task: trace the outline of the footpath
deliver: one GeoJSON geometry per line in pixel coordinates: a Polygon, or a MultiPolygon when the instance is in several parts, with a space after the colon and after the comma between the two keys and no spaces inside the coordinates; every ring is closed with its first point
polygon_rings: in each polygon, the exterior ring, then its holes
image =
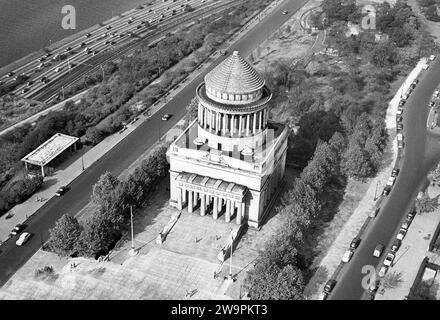
{"type": "Polygon", "coordinates": [[[337,238],[328,249],[326,255],[316,267],[326,271],[327,278],[325,281],[319,280],[319,287],[317,291],[313,289],[319,279],[322,275],[317,272],[311,279],[306,287],[306,291],[311,292],[310,299],[317,300],[322,299],[322,290],[325,283],[328,279],[336,277],[342,268],[342,264],[341,260],[344,253],[349,247],[350,243],[354,237],[359,236],[359,233],[366,230],[369,219],[368,215],[374,209],[376,201],[375,198],[376,190],[383,190],[395,164],[398,153],[396,133],[396,114],[401,96],[408,91],[411,84],[418,76],[426,63],[426,59],[422,58],[405,80],[390,102],[387,109],[385,122],[389,137],[387,143],[391,148],[391,152],[389,164],[382,169],[371,181],[367,190],[348,220],[345,223],[337,238]]]}
{"type": "MultiPolygon", "coordinates": [[[[209,57],[204,62],[179,84],[177,85],[148,109],[148,111],[140,115],[133,121],[127,125],[125,130],[116,133],[106,138],[94,147],[90,149],[84,148],[73,155],[71,159],[67,160],[68,165],[63,168],[59,168],[51,175],[45,178],[42,189],[33,195],[24,202],[15,206],[0,218],[0,242],[7,240],[10,232],[14,226],[20,223],[24,223],[28,218],[34,214],[44,205],[46,201],[52,198],[59,187],[69,184],[85,170],[97,161],[138,127],[152,115],[159,111],[178,93],[186,87],[182,84],[191,82],[208,68],[218,57],[219,54],[217,50],[209,57]]],[[[240,39],[262,19],[271,12],[281,3],[286,0],[279,0],[274,2],[262,11],[252,16],[249,20],[239,31],[226,41],[223,45],[226,49],[230,48],[234,43],[240,39]]],[[[165,131],[163,135],[168,134],[165,131]]],[[[148,150],[152,150],[153,146],[148,150]]]]}

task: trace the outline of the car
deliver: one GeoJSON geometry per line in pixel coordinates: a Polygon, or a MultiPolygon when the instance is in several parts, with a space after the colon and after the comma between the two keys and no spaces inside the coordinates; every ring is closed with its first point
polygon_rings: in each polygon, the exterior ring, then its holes
{"type": "Polygon", "coordinates": [[[412,83],[410,86],[411,91],[413,89],[415,89],[416,85],[417,84],[412,83]]]}
{"type": "Polygon", "coordinates": [[[398,108],[396,114],[398,115],[402,115],[403,113],[403,109],[402,108],[398,108]]]}
{"type": "Polygon", "coordinates": [[[93,51],[93,55],[95,55],[99,53],[99,51],[95,50],[93,51]]]}
{"type": "Polygon", "coordinates": [[[72,49],[70,46],[66,48],[65,47],[65,52],[71,51],[72,49]]]}
{"type": "Polygon", "coordinates": [[[430,67],[429,66],[428,64],[424,64],[422,68],[422,69],[426,70],[430,67]]]}
{"type": "Polygon", "coordinates": [[[7,77],[12,77],[14,74],[14,72],[9,72],[7,75],[7,77]]]}
{"type": "Polygon", "coordinates": [[[403,117],[400,115],[399,114],[396,118],[396,122],[398,123],[403,121],[403,117]]]}
{"type": "Polygon", "coordinates": [[[25,244],[29,239],[31,237],[31,233],[25,232],[23,232],[20,236],[18,240],[16,241],[16,245],[19,246],[21,246],[25,244]]]}
{"type": "Polygon", "coordinates": [[[384,265],[388,267],[391,266],[393,261],[395,257],[395,254],[391,252],[389,252],[386,257],[383,263],[384,265]]]}
{"type": "Polygon", "coordinates": [[[377,216],[378,212],[380,211],[380,207],[379,207],[374,210],[370,212],[369,217],[373,218],[377,216]]]}
{"type": "Polygon", "coordinates": [[[84,36],[87,38],[91,36],[91,33],[88,33],[84,36]]]}
{"type": "Polygon", "coordinates": [[[142,28],[142,25],[138,25],[137,24],[136,29],[138,29],[142,28]]]}
{"type": "Polygon", "coordinates": [[[387,271],[388,271],[388,267],[386,266],[382,266],[380,270],[378,275],[380,276],[378,277],[384,277],[387,271]]]}
{"type": "Polygon", "coordinates": [[[53,53],[47,52],[44,56],[45,58],[49,58],[52,54],[53,53]]]}
{"type": "Polygon", "coordinates": [[[27,82],[27,86],[30,86],[35,82],[31,80],[27,82]]]}
{"type": "Polygon", "coordinates": [[[434,55],[430,55],[429,60],[431,61],[435,60],[436,56],[434,55]]]}
{"type": "Polygon", "coordinates": [[[401,240],[403,240],[405,236],[407,231],[403,229],[400,229],[398,235],[397,233],[396,239],[403,241],[401,240]]]}
{"type": "Polygon", "coordinates": [[[24,94],[25,93],[29,91],[30,89],[28,87],[24,87],[26,88],[23,88],[21,92],[24,94]]]}
{"type": "Polygon", "coordinates": [[[285,10],[281,13],[284,15],[288,14],[288,12],[289,11],[285,10]]]}
{"type": "Polygon", "coordinates": [[[391,247],[391,251],[394,253],[396,253],[397,252],[401,245],[401,240],[395,239],[391,247]]]}
{"type": "Polygon", "coordinates": [[[42,62],[46,60],[46,58],[44,57],[42,57],[37,60],[40,62],[42,62]]]}
{"type": "Polygon", "coordinates": [[[376,281],[372,281],[368,289],[371,294],[375,294],[377,291],[380,285],[380,280],[378,279],[374,280],[376,281]]]}
{"type": "Polygon", "coordinates": [[[55,61],[59,59],[59,55],[57,54],[51,58],[53,59],[51,60],[55,61]]]}
{"type": "Polygon", "coordinates": [[[58,72],[62,70],[62,67],[57,67],[55,70],[55,72],[58,72]]]}
{"type": "Polygon", "coordinates": [[[354,252],[354,250],[352,249],[348,249],[350,250],[347,250],[344,254],[342,258],[342,262],[347,263],[350,261],[352,256],[353,256],[354,252]]]}
{"type": "Polygon", "coordinates": [[[399,104],[400,107],[404,105],[406,101],[405,100],[401,100],[400,99],[399,104]]]}
{"type": "Polygon", "coordinates": [[[128,20],[127,24],[131,24],[133,21],[132,20],[128,20]]]}
{"type": "Polygon", "coordinates": [[[373,256],[379,258],[381,255],[384,249],[384,246],[382,244],[378,244],[375,248],[373,252],[373,256]]]}
{"type": "Polygon", "coordinates": [[[396,126],[397,130],[403,130],[403,125],[404,124],[401,123],[397,124],[397,128],[396,126]]]}
{"type": "Polygon", "coordinates": [[[392,171],[392,177],[397,177],[400,171],[400,169],[398,168],[394,168],[392,171]]]}
{"type": "Polygon", "coordinates": [[[227,51],[223,49],[219,51],[220,55],[224,56],[225,55],[227,54],[227,51]]]}
{"type": "Polygon", "coordinates": [[[88,47],[87,47],[82,51],[86,52],[92,50],[88,47]]]}
{"type": "Polygon", "coordinates": [[[105,43],[106,44],[110,44],[111,41],[110,40],[106,40],[105,43]]]}
{"type": "Polygon", "coordinates": [[[390,177],[389,178],[386,185],[391,187],[392,186],[394,185],[396,178],[397,177],[392,176],[390,177]]]}
{"type": "Polygon", "coordinates": [[[362,240],[358,237],[355,237],[352,241],[350,245],[351,250],[352,249],[356,249],[359,245],[361,241],[362,240]]]}
{"type": "Polygon", "coordinates": [[[389,194],[391,190],[391,187],[390,186],[386,186],[383,191],[383,195],[385,195],[385,196],[389,194]]]}
{"type": "Polygon", "coordinates": [[[80,45],[80,47],[83,47],[87,45],[87,43],[86,42],[82,42],[80,45]]]}
{"type": "Polygon", "coordinates": [[[429,108],[430,106],[431,108],[435,106],[435,101],[431,101],[429,104],[429,108]]]}
{"type": "Polygon", "coordinates": [[[401,229],[406,230],[407,231],[409,227],[410,223],[406,221],[401,225],[401,229]]]}
{"type": "Polygon", "coordinates": [[[40,80],[41,82],[45,82],[47,79],[46,75],[45,77],[44,75],[40,80]]]}
{"type": "Polygon", "coordinates": [[[59,197],[66,193],[69,189],[68,187],[64,186],[63,186],[59,188],[55,194],[55,195],[59,197]]]}
{"type": "Polygon", "coordinates": [[[328,280],[324,287],[323,292],[328,295],[332,291],[335,286],[337,282],[335,279],[331,279],[329,280],[328,280]]]}
{"type": "Polygon", "coordinates": [[[112,26],[110,25],[105,28],[108,30],[112,29],[112,26]]]}
{"type": "Polygon", "coordinates": [[[18,224],[11,230],[10,235],[10,236],[14,236],[19,234],[26,226],[22,224],[18,224]]]}
{"type": "Polygon", "coordinates": [[[164,121],[168,121],[172,116],[171,114],[166,114],[164,115],[163,115],[161,119],[164,121]]]}
{"type": "Polygon", "coordinates": [[[411,211],[407,214],[407,218],[405,219],[412,221],[416,213],[415,211],[411,211]]]}

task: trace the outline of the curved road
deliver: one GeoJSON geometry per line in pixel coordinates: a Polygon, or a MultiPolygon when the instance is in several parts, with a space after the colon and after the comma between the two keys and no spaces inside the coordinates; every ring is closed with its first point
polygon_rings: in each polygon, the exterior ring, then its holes
{"type": "MultiPolygon", "coordinates": [[[[431,63],[427,71],[422,70],[419,78],[420,82],[411,94],[404,107],[404,139],[405,143],[403,163],[399,175],[386,203],[382,207],[377,217],[372,221],[365,234],[351,261],[344,266],[333,292],[328,298],[336,300],[359,300],[365,292],[360,283],[366,275],[361,273],[362,267],[367,265],[378,266],[382,259],[375,258],[372,254],[376,245],[380,243],[388,247],[395,238],[401,224],[418,192],[421,185],[427,174],[440,158],[440,145],[438,137],[428,132],[426,128],[426,123],[428,112],[428,105],[432,95],[440,81],[440,62],[438,58],[431,63]]],[[[383,258],[388,250],[384,250],[383,258]]]]}
{"type": "MultiPolygon", "coordinates": [[[[160,112],[154,115],[123,140],[70,184],[71,190],[62,197],[49,200],[45,205],[26,221],[28,231],[34,235],[25,246],[19,247],[15,245],[16,237],[7,240],[0,247],[0,286],[4,285],[9,278],[41,247],[42,242],[48,240],[48,231],[63,214],[75,214],[89,201],[93,185],[104,172],[109,171],[117,176],[157,141],[159,129],[162,134],[171,128],[186,112],[186,106],[194,96],[197,85],[203,81],[204,75],[226,57],[221,57],[202,74],[187,84],[185,88],[166,104],[160,112]],[[161,117],[165,113],[175,114],[168,122],[161,121],[161,117]]],[[[287,0],[281,4],[257,25],[233,45],[230,50],[239,50],[245,57],[272,33],[291,17],[295,12],[305,4],[308,0],[287,0]],[[283,10],[289,10],[288,15],[282,15],[283,10]]]]}

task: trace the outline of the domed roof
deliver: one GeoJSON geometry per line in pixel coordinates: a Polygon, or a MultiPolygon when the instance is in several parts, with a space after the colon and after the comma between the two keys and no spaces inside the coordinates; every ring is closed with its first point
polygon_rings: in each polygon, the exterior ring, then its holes
{"type": "Polygon", "coordinates": [[[238,51],[234,51],[232,55],[231,55],[205,76],[205,82],[206,86],[214,90],[224,93],[236,94],[245,93],[250,93],[256,91],[264,86],[265,82],[263,78],[258,73],[239,53],[238,51]]]}

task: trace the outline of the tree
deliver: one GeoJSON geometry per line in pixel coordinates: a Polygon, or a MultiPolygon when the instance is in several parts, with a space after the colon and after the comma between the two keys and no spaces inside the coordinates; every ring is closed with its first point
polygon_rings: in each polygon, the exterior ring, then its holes
{"type": "Polygon", "coordinates": [[[49,230],[50,234],[49,244],[49,248],[54,252],[60,256],[70,256],[76,252],[76,247],[83,228],[79,223],[77,219],[71,215],[65,214],[58,220],[53,228],[49,230]]]}
{"type": "Polygon", "coordinates": [[[107,205],[109,202],[113,202],[114,191],[115,191],[120,182],[114,175],[109,172],[105,172],[105,173],[101,175],[98,181],[93,185],[92,192],[91,200],[95,203],[101,206],[107,205]]]}
{"type": "Polygon", "coordinates": [[[401,272],[393,271],[386,274],[383,281],[383,287],[386,289],[391,289],[399,287],[403,281],[401,272]]]}
{"type": "Polygon", "coordinates": [[[425,192],[421,197],[417,197],[415,203],[416,211],[420,214],[426,212],[431,212],[435,211],[438,207],[439,205],[438,200],[440,195],[437,196],[433,198],[430,198],[425,192]]]}

